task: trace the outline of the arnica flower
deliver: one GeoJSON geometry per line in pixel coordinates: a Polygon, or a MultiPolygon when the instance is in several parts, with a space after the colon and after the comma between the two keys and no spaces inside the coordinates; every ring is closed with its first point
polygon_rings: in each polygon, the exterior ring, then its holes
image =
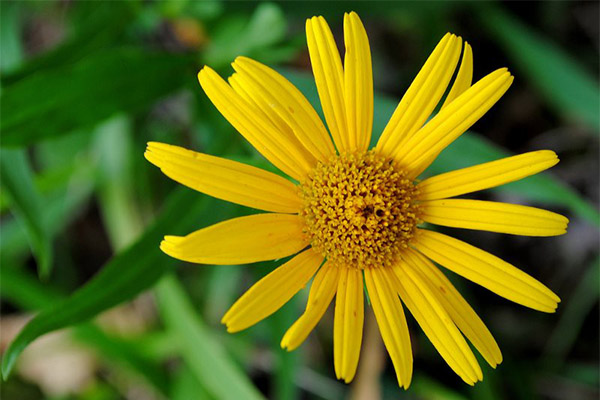
{"type": "Polygon", "coordinates": [[[212,68],[204,67],[198,75],[200,84],[221,114],[269,161],[291,179],[255,167],[161,143],[149,143],[145,156],[169,177],[204,194],[267,212],[235,218],[199,230],[183,237],[166,236],[160,247],[165,253],[180,260],[204,264],[245,264],[293,256],[250,288],[227,312],[222,320],[230,333],[246,329],[275,312],[312,280],[306,310],[284,335],[280,346],[291,351],[298,347],[310,333],[335,297],[334,332],[334,365],[337,378],[350,383],[357,369],[363,330],[365,289],[401,387],[410,386],[413,359],[404,303],[447,364],[470,386],[482,379],[482,372],[465,336],[493,368],[503,359],[492,334],[434,262],[514,302],[544,312],[553,313],[560,299],[543,284],[506,262],[482,250],[427,227],[423,223],[528,236],[550,236],[564,234],[569,220],[555,213],[531,207],[454,197],[515,181],[550,168],[559,161],[554,151],[535,151],[437,175],[421,181],[417,179],[439,153],[483,116],[505,93],[514,79],[506,68],[497,69],[471,86],[473,65],[471,47],[452,33],[443,37],[410,86],[375,145],[369,150],[373,121],[373,79],[370,50],[365,29],[355,12],[344,16],[345,55],[343,64],[330,29],[322,17],[307,19],[306,30],[311,63],[327,127],[301,92],[275,70],[243,56],[233,61],[234,74],[225,81],[212,68]],[[429,120],[456,75],[438,113],[429,120]]]}

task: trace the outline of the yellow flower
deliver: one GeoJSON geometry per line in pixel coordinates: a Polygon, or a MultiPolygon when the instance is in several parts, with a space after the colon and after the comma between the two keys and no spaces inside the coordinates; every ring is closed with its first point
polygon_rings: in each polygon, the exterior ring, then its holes
{"type": "Polygon", "coordinates": [[[412,352],[402,301],[449,366],[470,386],[483,378],[481,368],[465,340],[465,336],[493,368],[503,360],[499,349],[488,329],[434,262],[514,302],[544,312],[554,312],[560,299],[541,283],[503,260],[461,241],[420,226],[424,222],[445,226],[531,236],[551,236],[565,233],[568,219],[552,212],[524,206],[454,197],[512,182],[552,167],[559,161],[554,151],[536,151],[438,175],[421,181],[416,180],[441,151],[479,119],[507,90],[514,79],[505,67],[493,72],[472,85],[472,54],[470,46],[452,33],[443,37],[407,91],[373,149],[369,150],[373,118],[373,86],[370,50],[365,29],[355,12],[344,16],[345,57],[343,65],[330,29],[322,17],[307,19],[306,30],[312,67],[328,130],[304,96],[287,80],[269,67],[241,56],[232,65],[236,72],[225,81],[207,66],[198,73],[201,86],[222,115],[267,159],[293,180],[257,168],[162,143],[150,143],[144,156],[174,180],[219,199],[270,212],[231,219],[181,237],[166,236],[160,247],[165,253],[183,261],[207,264],[239,264],[278,259],[299,253],[255,284],[227,312],[222,321],[230,332],[242,331],[278,310],[313,278],[305,312],[287,331],[280,346],[292,351],[304,341],[336,296],[334,323],[334,366],[337,377],[349,383],[355,375],[361,345],[364,314],[364,284],[400,386],[409,387],[412,374],[412,352]],[[441,110],[427,122],[446,91],[461,58],[460,66],[441,110]]]}

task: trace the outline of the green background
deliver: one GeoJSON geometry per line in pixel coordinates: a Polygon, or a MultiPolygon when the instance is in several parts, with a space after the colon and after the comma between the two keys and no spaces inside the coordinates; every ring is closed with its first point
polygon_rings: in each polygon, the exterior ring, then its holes
{"type": "Polygon", "coordinates": [[[233,2],[181,1],[0,1],[0,212],[0,263],[2,381],[0,394],[3,399],[328,399],[347,398],[466,399],[594,399],[598,397],[598,239],[598,145],[600,113],[598,78],[598,2],[233,2]],[[474,47],[474,80],[504,65],[515,75],[515,83],[501,101],[466,134],[445,150],[427,173],[438,173],[531,150],[553,149],[562,161],[548,173],[478,194],[477,198],[540,206],[564,214],[570,219],[569,234],[554,238],[531,238],[448,229],[443,230],[508,260],[548,285],[563,299],[556,314],[549,315],[522,308],[454,276],[450,277],[493,332],[505,359],[495,372],[483,364],[484,381],[469,388],[448,368],[412,319],[408,318],[415,355],[413,386],[406,392],[398,388],[393,370],[377,334],[366,333],[359,374],[350,386],[336,381],[333,369],[331,308],[309,339],[296,352],[288,353],[278,347],[283,333],[302,312],[306,289],[270,318],[241,333],[229,335],[218,320],[243,291],[278,265],[273,262],[247,266],[206,266],[181,263],[159,252],[158,244],[164,234],[183,234],[225,219],[255,212],[198,194],[169,180],[142,157],[146,141],[163,142],[270,168],[212,106],[197,83],[196,74],[205,63],[226,76],[232,72],[229,63],[242,54],[275,67],[299,87],[320,112],[303,31],[306,17],[324,15],[341,46],[343,12],[358,11],[371,41],[376,90],[374,133],[376,139],[409,84],[439,39],[448,31],[459,34],[474,47]]]}

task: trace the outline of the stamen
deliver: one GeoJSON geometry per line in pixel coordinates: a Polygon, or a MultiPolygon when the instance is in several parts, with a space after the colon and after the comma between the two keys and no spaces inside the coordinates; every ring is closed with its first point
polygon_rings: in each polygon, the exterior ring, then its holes
{"type": "Polygon", "coordinates": [[[418,207],[415,203],[417,188],[407,177],[405,172],[396,166],[393,161],[371,151],[366,153],[352,153],[333,157],[326,163],[321,163],[309,174],[309,178],[301,185],[301,194],[304,204],[302,213],[306,222],[305,230],[311,239],[312,247],[321,252],[332,263],[361,269],[392,265],[402,248],[406,248],[415,231],[418,220],[418,207]]]}

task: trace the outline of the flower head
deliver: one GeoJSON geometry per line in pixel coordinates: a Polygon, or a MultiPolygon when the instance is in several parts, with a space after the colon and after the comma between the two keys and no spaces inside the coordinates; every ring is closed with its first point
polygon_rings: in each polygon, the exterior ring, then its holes
{"type": "Polygon", "coordinates": [[[443,37],[407,91],[373,149],[369,150],[373,120],[373,86],[370,51],[365,29],[355,12],[344,16],[345,55],[343,64],[329,27],[322,17],[312,17],[305,26],[313,71],[327,127],[304,96],[287,80],[269,67],[242,56],[233,61],[234,74],[226,82],[208,66],[199,71],[199,82],[212,102],[228,121],[268,160],[296,182],[258,168],[165,144],[149,143],[145,157],[172,179],[208,195],[268,212],[231,219],[181,237],[166,236],[160,248],[170,256],[190,262],[210,264],[240,264],[295,256],[252,286],[222,318],[229,332],[241,331],[275,312],[312,279],[306,311],[285,333],[280,345],[289,350],[297,348],[314,328],[335,296],[334,337],[334,364],[337,377],[349,383],[355,375],[361,345],[364,314],[364,285],[385,343],[395,368],[399,385],[408,388],[412,374],[412,353],[403,304],[407,307],[446,362],[468,385],[482,379],[481,369],[466,341],[465,336],[493,368],[503,359],[490,331],[435,264],[442,266],[514,302],[544,312],[554,312],[560,299],[541,283],[503,260],[461,241],[422,226],[423,222],[445,226],[531,236],[551,236],[566,233],[567,219],[552,212],[524,206],[485,201],[458,199],[454,197],[512,182],[549,168],[559,162],[555,153],[549,150],[532,152],[438,175],[421,181],[416,180],[441,151],[486,113],[510,87],[514,77],[502,67],[472,85],[472,50],[461,38],[449,33],[443,37]],[[458,66],[458,71],[439,112],[427,122],[445,94],[458,66]]]}

